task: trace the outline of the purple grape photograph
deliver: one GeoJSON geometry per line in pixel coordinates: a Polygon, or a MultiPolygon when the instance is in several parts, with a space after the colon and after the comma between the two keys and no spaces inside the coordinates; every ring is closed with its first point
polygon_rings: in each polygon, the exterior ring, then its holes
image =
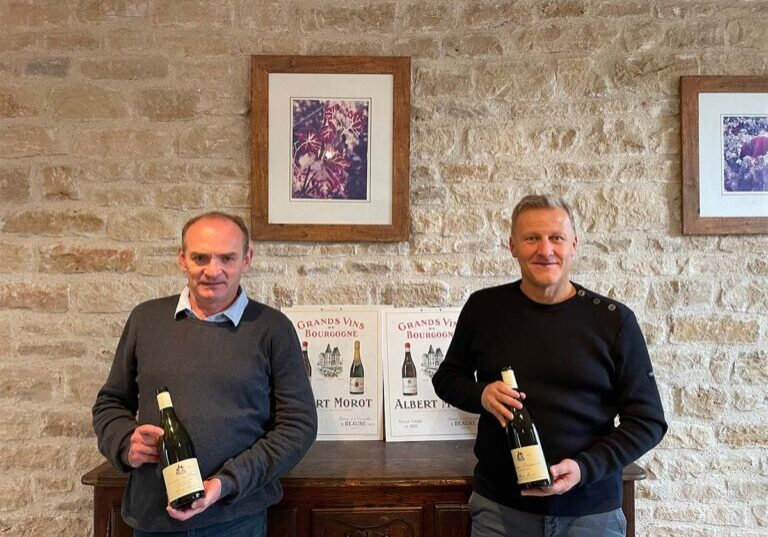
{"type": "Polygon", "coordinates": [[[723,167],[724,173],[723,182],[724,192],[768,192],[768,116],[723,116],[722,121],[723,131],[723,167]]]}
{"type": "Polygon", "coordinates": [[[293,98],[292,102],[292,179],[291,198],[303,200],[349,200],[364,201],[369,199],[369,118],[370,100],[312,99],[301,99],[293,98]]]}

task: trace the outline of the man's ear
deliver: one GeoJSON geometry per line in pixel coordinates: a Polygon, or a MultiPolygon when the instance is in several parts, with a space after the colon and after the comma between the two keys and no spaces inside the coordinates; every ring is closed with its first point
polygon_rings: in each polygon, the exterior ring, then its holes
{"type": "Polygon", "coordinates": [[[177,258],[178,264],[180,268],[183,272],[187,272],[187,266],[183,248],[179,248],[177,254],[177,258]]]}
{"type": "Polygon", "coordinates": [[[514,240],[512,236],[510,236],[508,240],[508,243],[509,249],[512,255],[515,260],[517,258],[516,251],[516,246],[514,240]]]}
{"type": "Polygon", "coordinates": [[[248,270],[251,264],[253,257],[254,252],[252,247],[249,247],[244,257],[242,271],[244,272],[248,270]]]}

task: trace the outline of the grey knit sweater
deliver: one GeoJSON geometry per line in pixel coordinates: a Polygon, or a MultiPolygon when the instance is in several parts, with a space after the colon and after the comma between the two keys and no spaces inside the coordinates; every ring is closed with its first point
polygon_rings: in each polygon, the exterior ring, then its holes
{"type": "Polygon", "coordinates": [[[299,462],[316,437],[317,419],[313,394],[304,370],[299,342],[290,321],[280,312],[251,300],[236,328],[231,322],[211,323],[184,316],[173,318],[178,295],[146,302],[136,307],[126,323],[108,379],[98,394],[93,409],[93,423],[101,453],[117,468],[131,473],[122,506],[123,517],[130,526],[148,531],[177,531],[211,525],[258,513],[281,499],[282,490],[277,478],[299,462]],[[159,424],[160,416],[154,392],[161,385],[168,386],[176,412],[191,435],[204,479],[215,475],[222,480],[222,498],[202,513],[185,522],[174,521],[165,511],[167,499],[159,465],[146,464],[134,470],[125,465],[124,457],[132,431],[140,424],[159,424]]]}

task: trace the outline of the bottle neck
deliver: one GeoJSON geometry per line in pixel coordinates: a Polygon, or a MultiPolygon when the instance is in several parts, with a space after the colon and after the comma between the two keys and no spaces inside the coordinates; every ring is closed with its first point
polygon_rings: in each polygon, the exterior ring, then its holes
{"type": "Polygon", "coordinates": [[[169,392],[162,392],[157,394],[157,399],[159,408],[161,412],[167,409],[173,410],[173,406],[171,398],[169,392]]]}
{"type": "Polygon", "coordinates": [[[518,390],[518,386],[513,369],[506,369],[501,372],[502,380],[506,386],[514,390],[518,390]]]}

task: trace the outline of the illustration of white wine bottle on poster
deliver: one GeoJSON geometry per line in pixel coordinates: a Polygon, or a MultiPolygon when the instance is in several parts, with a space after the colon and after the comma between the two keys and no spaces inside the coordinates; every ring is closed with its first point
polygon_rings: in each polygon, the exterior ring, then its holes
{"type": "Polygon", "coordinates": [[[302,346],[302,355],[305,360],[305,372],[309,376],[315,398],[318,415],[318,440],[375,440],[383,438],[382,399],[380,384],[379,331],[379,308],[368,308],[340,306],[300,306],[282,310],[293,323],[302,346]]]}
{"type": "Polygon", "coordinates": [[[453,335],[459,312],[459,308],[423,308],[419,309],[391,309],[382,312],[383,340],[383,364],[385,397],[386,441],[474,439],[476,432],[478,416],[457,409],[440,400],[435,394],[432,384],[432,377],[443,360],[453,335]]]}

